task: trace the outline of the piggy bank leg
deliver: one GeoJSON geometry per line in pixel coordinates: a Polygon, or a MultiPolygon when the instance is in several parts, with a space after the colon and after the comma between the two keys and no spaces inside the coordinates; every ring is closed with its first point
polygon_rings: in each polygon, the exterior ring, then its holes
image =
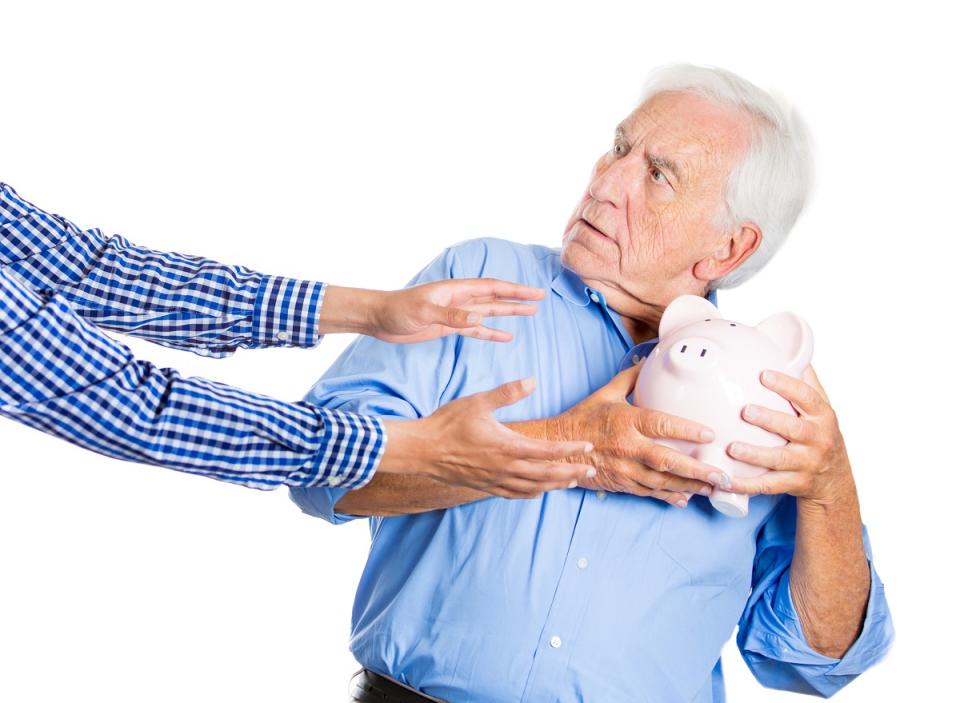
{"type": "MultiPolygon", "coordinates": [[[[727,516],[742,518],[748,514],[749,496],[729,492],[715,487],[710,497],[710,502],[716,510],[727,516]]],[[[716,443],[698,446],[694,454],[695,458],[719,469],[729,477],[735,474],[735,461],[727,455],[722,446],[716,443]]]]}
{"type": "Polygon", "coordinates": [[[744,517],[748,514],[749,500],[749,496],[746,495],[733,493],[715,488],[710,497],[710,501],[714,508],[725,515],[732,517],[740,518],[744,517]]]}

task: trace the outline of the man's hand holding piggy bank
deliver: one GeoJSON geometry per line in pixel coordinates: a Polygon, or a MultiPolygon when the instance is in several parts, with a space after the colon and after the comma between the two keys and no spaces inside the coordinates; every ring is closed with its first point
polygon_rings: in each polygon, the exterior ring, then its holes
{"type": "Polygon", "coordinates": [[[724,478],[710,496],[711,503],[722,513],[739,518],[747,514],[749,493],[786,493],[820,502],[829,501],[835,482],[851,480],[849,465],[836,417],[809,363],[813,350],[812,333],[804,321],[790,313],[779,313],[752,327],[720,318],[718,310],[708,300],[695,296],[680,296],[667,307],[660,321],[658,344],[639,371],[633,401],[642,407],[683,417],[712,428],[716,435],[715,441],[703,444],[665,438],[661,443],[722,470],[724,478]]]}
{"type": "Polygon", "coordinates": [[[595,451],[576,460],[596,466],[597,476],[580,482],[580,487],[656,498],[684,508],[692,494],[708,496],[725,514],[745,516],[749,495],[788,493],[803,499],[801,509],[823,505],[853,486],[852,474],[836,418],[809,362],[812,352],[812,333],[801,319],[789,313],[778,313],[754,328],[721,318],[716,307],[700,296],[680,296],[667,307],[660,321],[658,346],[647,359],[615,376],[607,385],[548,423],[516,423],[536,425],[533,434],[550,438],[575,437],[592,441],[595,451]],[[627,401],[633,392],[635,405],[627,401]]]}

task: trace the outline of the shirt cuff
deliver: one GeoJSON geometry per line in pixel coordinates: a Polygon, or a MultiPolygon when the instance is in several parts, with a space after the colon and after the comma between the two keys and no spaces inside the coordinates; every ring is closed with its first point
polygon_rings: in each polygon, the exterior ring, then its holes
{"type": "Polygon", "coordinates": [[[354,490],[363,487],[372,479],[381,460],[386,446],[386,432],[381,420],[377,416],[363,415],[311,406],[322,424],[318,453],[300,471],[304,477],[298,484],[305,487],[324,486],[354,490]]]}
{"type": "Polygon", "coordinates": [[[290,498],[307,515],[320,518],[334,525],[344,524],[362,517],[338,512],[335,507],[341,498],[351,491],[339,488],[329,488],[318,486],[313,488],[295,487],[289,487],[290,498]]]}
{"type": "Polygon", "coordinates": [[[831,676],[855,676],[863,672],[882,658],[889,649],[894,638],[892,621],[884,593],[884,587],[871,562],[870,567],[871,584],[866,613],[861,632],[856,641],[840,659],[832,658],[813,650],[808,644],[790,592],[790,569],[786,570],[781,576],[772,599],[772,612],[774,616],[766,625],[764,636],[753,641],[749,648],[772,659],[797,665],[816,667],[819,672],[831,676]]]}
{"type": "Polygon", "coordinates": [[[252,345],[260,347],[276,346],[299,347],[311,347],[317,345],[323,337],[319,333],[319,313],[326,288],[325,283],[274,276],[264,276],[258,289],[253,312],[252,345]]]}

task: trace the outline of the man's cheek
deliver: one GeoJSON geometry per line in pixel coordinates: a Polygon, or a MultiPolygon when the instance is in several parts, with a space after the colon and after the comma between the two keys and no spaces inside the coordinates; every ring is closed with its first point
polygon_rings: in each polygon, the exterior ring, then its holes
{"type": "Polygon", "coordinates": [[[663,234],[664,230],[663,214],[656,211],[649,211],[642,216],[636,219],[630,228],[630,234],[623,249],[626,268],[631,269],[644,269],[649,263],[654,261],[665,251],[663,234]]]}

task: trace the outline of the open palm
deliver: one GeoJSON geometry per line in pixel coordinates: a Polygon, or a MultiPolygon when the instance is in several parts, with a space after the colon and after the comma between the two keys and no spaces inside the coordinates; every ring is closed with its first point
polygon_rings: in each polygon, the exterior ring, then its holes
{"type": "Polygon", "coordinates": [[[513,336],[507,332],[483,326],[484,318],[499,316],[527,316],[536,313],[536,306],[521,301],[539,301],[545,293],[541,290],[495,279],[450,280],[426,283],[386,294],[384,304],[376,314],[376,323],[373,336],[384,341],[395,343],[410,343],[426,341],[453,334],[491,341],[508,342],[513,336]]]}

